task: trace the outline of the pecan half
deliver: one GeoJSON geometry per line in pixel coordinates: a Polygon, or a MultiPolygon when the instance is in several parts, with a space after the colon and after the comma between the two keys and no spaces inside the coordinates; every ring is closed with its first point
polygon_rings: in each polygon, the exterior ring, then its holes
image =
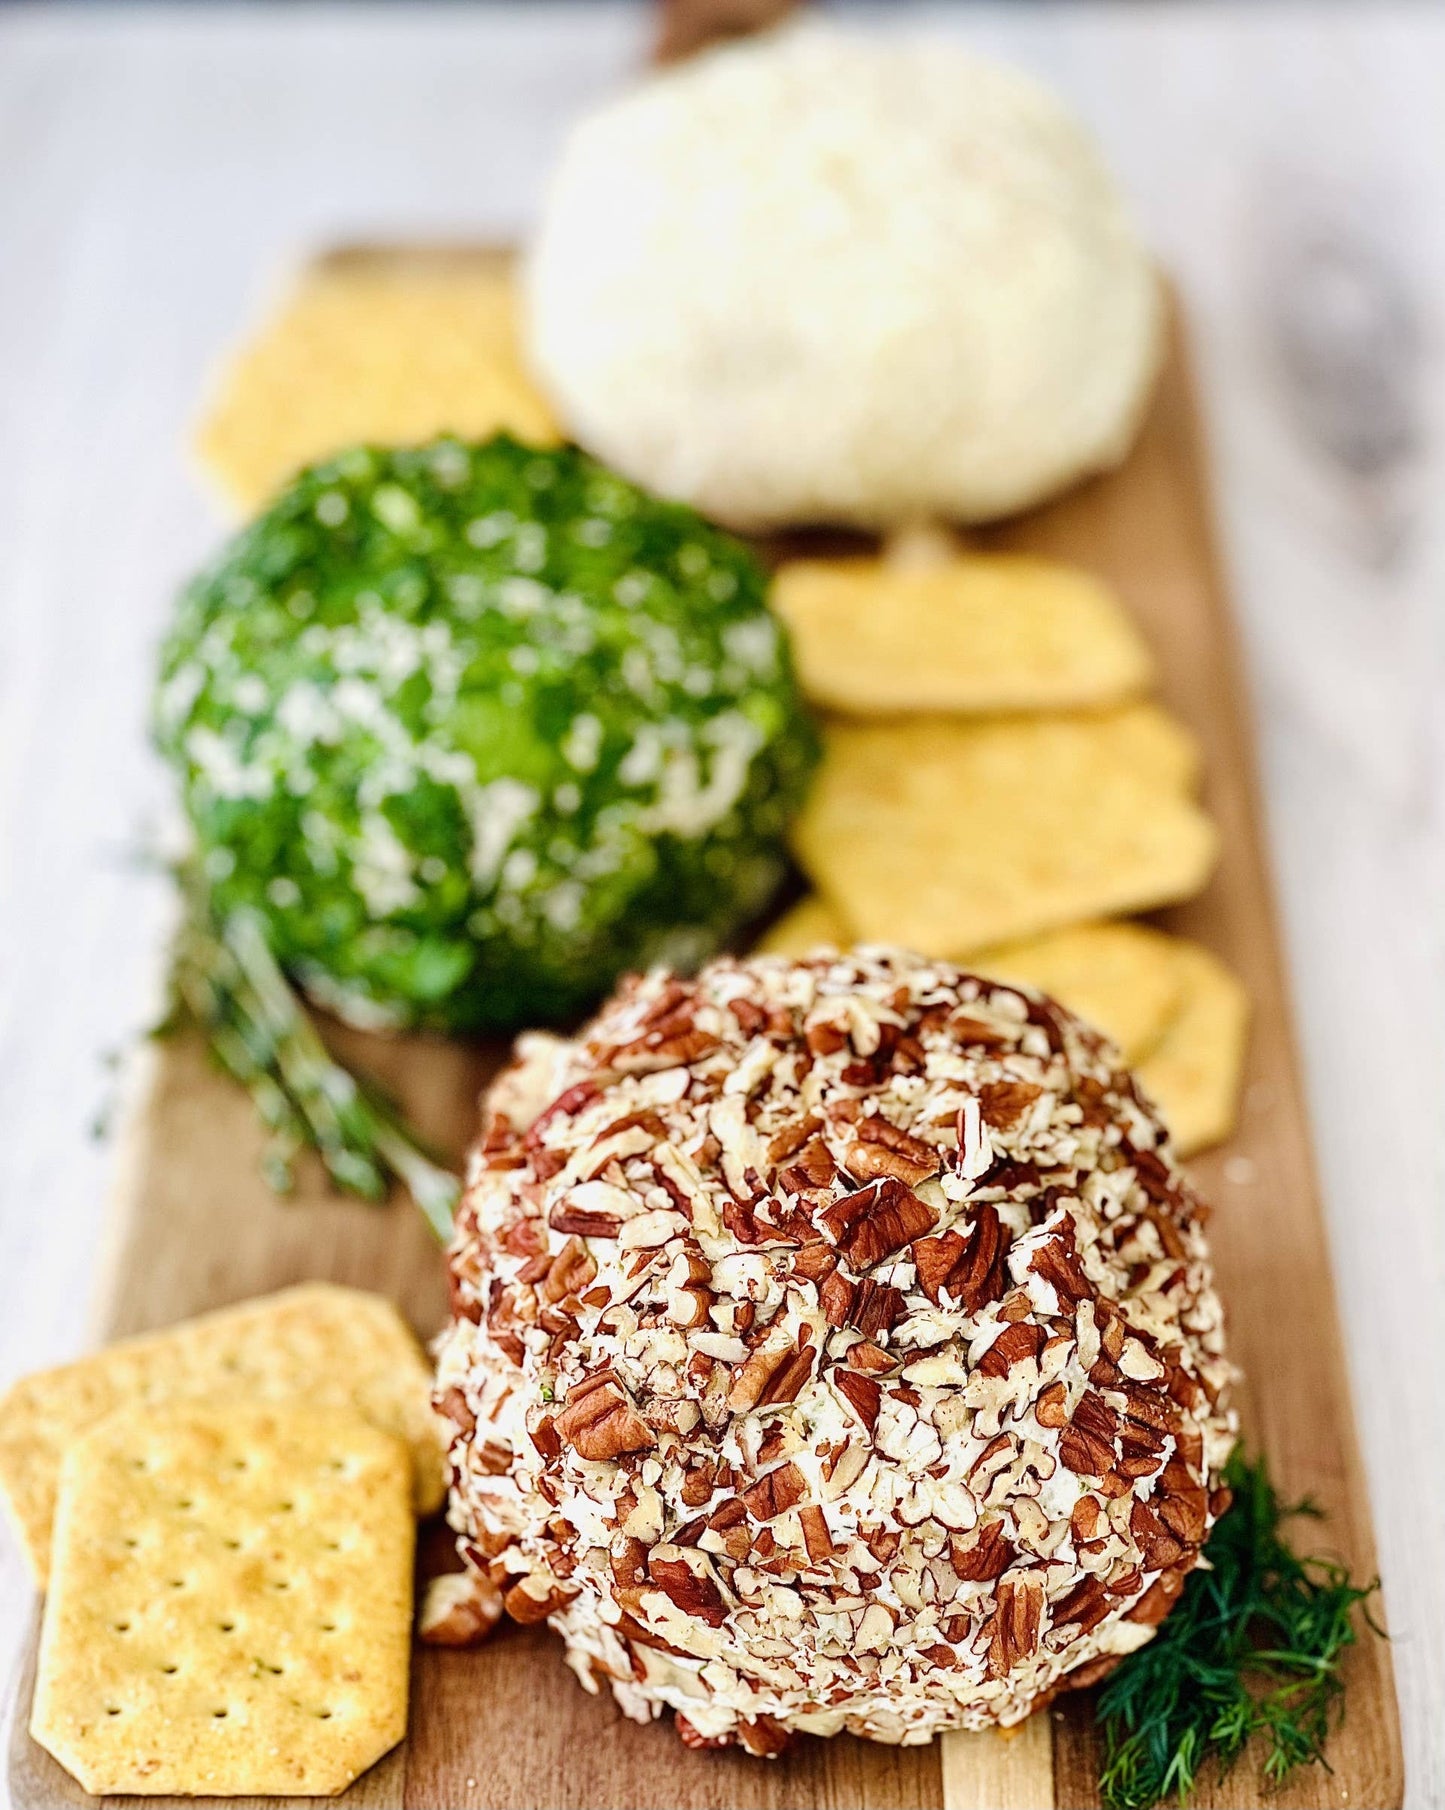
{"type": "Polygon", "coordinates": [[[853,1269],[868,1269],[920,1237],[935,1224],[935,1212],[898,1179],[886,1177],[832,1203],[819,1214],[823,1229],[853,1269]]]}
{"type": "Polygon", "coordinates": [[[1006,1260],[1010,1239],[993,1204],[979,1204],[966,1230],[951,1229],[938,1237],[919,1239],[912,1251],[921,1287],[936,1306],[945,1292],[971,1315],[1004,1296],[1009,1283],[1006,1260]]]}
{"type": "Polygon", "coordinates": [[[626,1453],[649,1449],[655,1445],[654,1434],[636,1411],[616,1378],[609,1378],[594,1386],[574,1387],[553,1423],[558,1437],[582,1458],[595,1461],[613,1460],[626,1453]]]}
{"type": "Polygon", "coordinates": [[[851,1324],[869,1338],[881,1331],[890,1330],[903,1315],[905,1302],[901,1290],[868,1279],[852,1284],[837,1270],[824,1281],[819,1292],[820,1303],[830,1324],[839,1327],[851,1324]]]}
{"type": "Polygon", "coordinates": [[[1075,1474],[1104,1476],[1113,1469],[1116,1456],[1114,1442],[1118,1432],[1118,1418],[1095,1390],[1088,1390],[1081,1398],[1062,1437],[1059,1454],[1062,1463],[1075,1474]]]}
{"type": "Polygon", "coordinates": [[[891,1176],[912,1187],[938,1172],[941,1166],[941,1156],[934,1147],[904,1131],[880,1115],[874,1114],[861,1119],[855,1127],[855,1136],[845,1151],[844,1165],[850,1174],[860,1180],[871,1180],[891,1176]]]}
{"type": "Polygon", "coordinates": [[[1043,1093],[1042,1087],[1017,1080],[983,1083],[978,1092],[981,1116],[990,1129],[1006,1130],[1014,1125],[1043,1093]]]}
{"type": "Polygon", "coordinates": [[[1041,1634],[1043,1603],[1043,1584],[1037,1578],[1024,1577],[1013,1580],[1003,1578],[997,1586],[997,1604],[993,1620],[987,1659],[989,1677],[998,1680],[1006,1677],[1018,1663],[1032,1655],[1038,1647],[1041,1634]]]}

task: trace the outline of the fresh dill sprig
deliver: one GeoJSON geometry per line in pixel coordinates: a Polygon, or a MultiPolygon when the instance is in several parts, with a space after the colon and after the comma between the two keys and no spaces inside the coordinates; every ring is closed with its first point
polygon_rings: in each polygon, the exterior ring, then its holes
{"type": "Polygon", "coordinates": [[[182,1008],[204,1033],[213,1058],[247,1089],[271,1135],[263,1166],[269,1184],[283,1194],[294,1186],[294,1159],[304,1147],[316,1149],[331,1180],[343,1190],[373,1200],[383,1200],[393,1177],[407,1187],[439,1241],[447,1242],[459,1189],[458,1180],[427,1153],[396,1110],[370,1083],[362,1084],[331,1057],[307,1011],[270,950],[259,918],[243,910],[217,922],[203,884],[188,870],[179,874],[186,907],[175,951],[173,981],[182,1008]]]}
{"type": "Polygon", "coordinates": [[[1208,1564],[1191,1573],[1178,1602],[1151,1642],[1126,1658],[1101,1689],[1096,1711],[1105,1743],[1099,1790],[1109,1810],[1145,1810],[1167,1798],[1187,1800],[1206,1764],[1223,1777],[1257,1736],[1267,1743],[1264,1776],[1275,1785],[1303,1762],[1324,1762],[1324,1744],[1342,1709],[1341,1655],[1357,1639],[1356,1615],[1378,1585],[1357,1586],[1338,1562],[1299,1556],[1283,1537],[1285,1520],[1320,1514],[1311,1502],[1282,1506],[1261,1460],[1250,1464],[1237,1449],[1225,1471],[1234,1501],[1213,1529],[1205,1553],[1208,1564]]]}

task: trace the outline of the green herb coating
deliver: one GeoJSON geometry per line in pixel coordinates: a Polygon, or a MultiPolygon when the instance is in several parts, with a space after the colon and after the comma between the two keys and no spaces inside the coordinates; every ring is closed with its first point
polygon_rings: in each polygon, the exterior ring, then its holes
{"type": "Polygon", "coordinates": [[[177,768],[213,907],[221,922],[240,909],[258,913],[274,956],[320,1001],[358,1024],[468,1031],[572,1018],[631,966],[696,962],[764,906],[783,872],[782,835],[817,758],[816,738],[796,690],[784,633],[766,608],[766,577],[751,552],[683,506],[656,501],[573,448],[541,451],[501,436],[474,446],[449,438],[410,450],[356,449],[305,472],[185,590],[163,656],[155,719],[158,746],[177,768]]]}
{"type": "Polygon", "coordinates": [[[1126,1657],[1099,1692],[1097,1712],[1104,1743],[1100,1793],[1111,1810],[1145,1810],[1167,1798],[1186,1800],[1207,1763],[1224,1776],[1257,1735],[1267,1743],[1263,1773],[1274,1785],[1305,1761],[1323,1761],[1325,1741],[1341,1707],[1340,1657],[1357,1639],[1355,1616],[1376,1587],[1354,1585],[1342,1565],[1297,1555],[1282,1535],[1285,1519],[1319,1513],[1309,1503],[1281,1506],[1261,1461],[1251,1465],[1236,1451],[1225,1470],[1234,1500],[1211,1532],[1204,1554],[1209,1564],[1195,1569],[1152,1642],[1126,1657]]]}

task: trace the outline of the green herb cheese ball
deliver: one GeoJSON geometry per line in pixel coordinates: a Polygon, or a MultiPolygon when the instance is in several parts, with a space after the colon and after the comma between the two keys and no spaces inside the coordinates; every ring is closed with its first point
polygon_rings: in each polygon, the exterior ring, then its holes
{"type": "Polygon", "coordinates": [[[766,576],[749,551],[683,506],[659,502],[574,449],[537,450],[503,435],[478,445],[446,438],[413,450],[356,449],[305,472],[185,590],[163,657],[156,716],[158,744],[182,775],[184,800],[217,913],[256,907],[277,956],[317,1000],[357,1024],[469,1030],[568,1019],[601,995],[621,971],[657,960],[691,966],[764,905],[783,871],[782,835],[817,757],[815,736],[796,691],[784,634],[765,606],[766,576]]]}

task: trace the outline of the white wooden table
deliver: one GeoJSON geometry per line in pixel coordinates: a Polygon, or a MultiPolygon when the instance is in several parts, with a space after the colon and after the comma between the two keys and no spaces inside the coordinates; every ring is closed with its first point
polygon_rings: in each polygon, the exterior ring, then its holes
{"type": "MultiPolygon", "coordinates": [[[[1202,370],[1222,528],[1253,674],[1273,846],[1396,1652],[1412,1806],[1445,1806],[1445,501],[1445,11],[1380,5],[1140,5],[885,10],[890,26],[919,17],[1038,70],[1093,123],[1184,294],[1202,370]]],[[[167,787],[143,743],[152,650],[173,588],[219,532],[182,449],[208,365],[254,312],[289,256],[344,237],[519,235],[566,120],[640,61],[647,25],[633,7],[0,10],[0,1383],[85,1344],[113,1148],[93,1133],[117,1091],[112,1059],[156,1013],[167,897],[134,857],[166,820],[167,787]]],[[[0,1669],[7,1673],[31,1600],[9,1545],[0,1558],[0,1669]]]]}

